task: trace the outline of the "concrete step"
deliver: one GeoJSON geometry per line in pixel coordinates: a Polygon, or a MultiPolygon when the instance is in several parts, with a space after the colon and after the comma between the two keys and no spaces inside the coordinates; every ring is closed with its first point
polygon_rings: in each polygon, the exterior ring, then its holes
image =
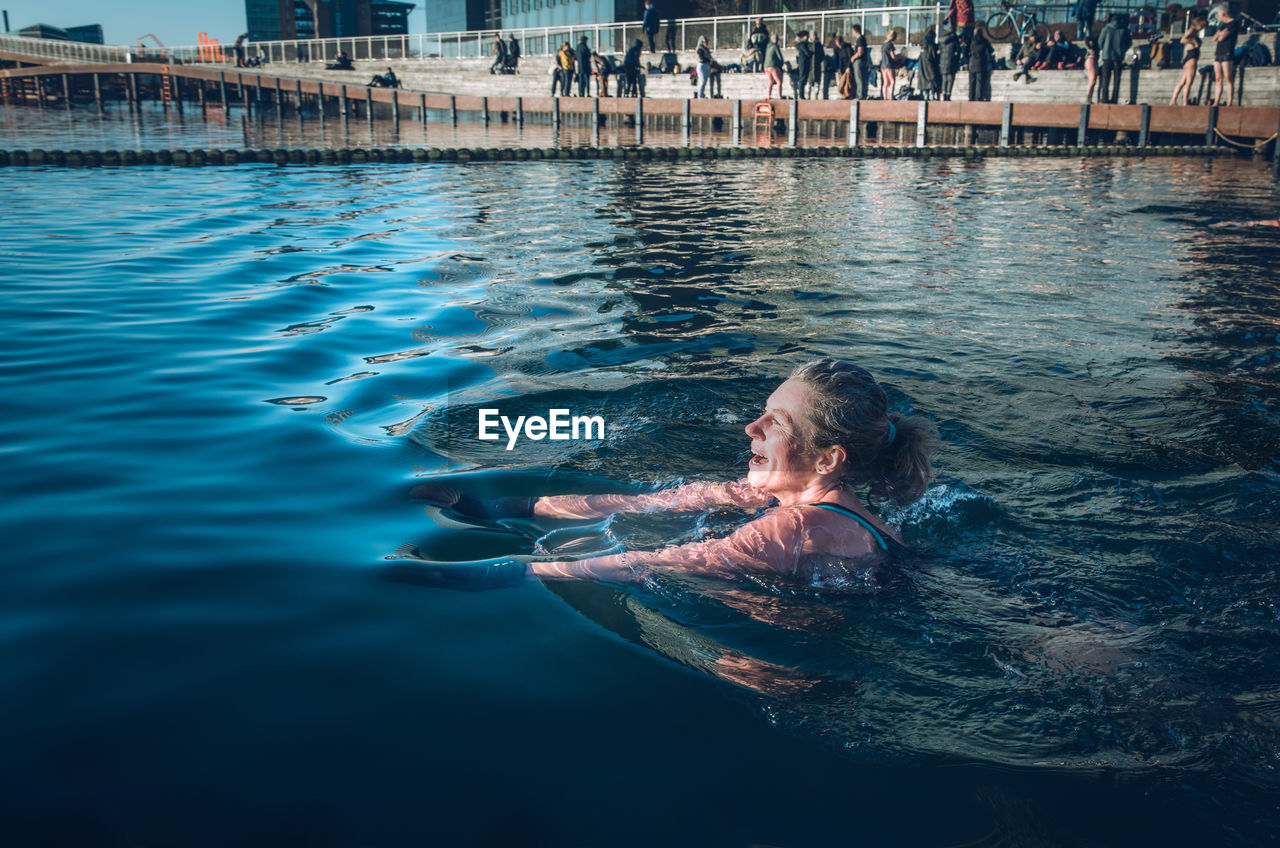
{"type": "MultiPolygon", "coordinates": [[[[523,61],[519,73],[512,75],[490,75],[488,59],[427,59],[399,60],[391,64],[406,90],[481,96],[547,96],[551,88],[550,64],[542,56],[535,61],[523,61]]],[[[1042,103],[1084,103],[1087,78],[1081,70],[1033,71],[1031,83],[1013,79],[1013,71],[993,71],[990,95],[994,101],[1042,103]]],[[[326,71],[321,63],[274,63],[263,68],[263,73],[360,85],[366,84],[375,73],[382,73],[389,64],[385,61],[357,61],[355,71],[326,71]]],[[[1237,89],[1245,106],[1275,107],[1280,104],[1280,66],[1246,68],[1237,89]]],[[[1138,103],[1166,104],[1181,74],[1181,69],[1139,71],[1138,103]]],[[[756,100],[765,96],[765,76],[761,73],[724,72],[721,76],[722,95],[729,99],[756,100]]],[[[646,97],[688,98],[697,93],[687,73],[677,74],[650,74],[646,76],[646,97]]],[[[968,100],[968,74],[964,70],[957,75],[952,100],[968,100]]],[[[1128,103],[1131,71],[1126,69],[1122,75],[1119,102],[1128,103]]],[[[899,72],[899,87],[911,79],[911,72],[899,72]]],[[[1196,97],[1200,87],[1198,77],[1191,96],[1196,97]]],[[[791,96],[790,83],[784,83],[786,96],[791,96]]],[[[616,81],[611,81],[610,92],[616,92],[616,81]]],[[[833,83],[830,96],[838,96],[833,83]]],[[[873,80],[873,94],[879,89],[873,80]]]]}

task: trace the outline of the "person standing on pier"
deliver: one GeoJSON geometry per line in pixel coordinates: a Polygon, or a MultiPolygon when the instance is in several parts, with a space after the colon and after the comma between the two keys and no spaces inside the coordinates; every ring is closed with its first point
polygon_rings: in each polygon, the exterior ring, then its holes
{"type": "Polygon", "coordinates": [[[1098,0],[1077,0],[1074,10],[1074,15],[1078,26],[1077,39],[1084,41],[1092,38],[1093,25],[1096,14],[1098,0]]]}
{"type": "Polygon", "coordinates": [[[592,52],[588,44],[587,35],[582,35],[575,51],[575,60],[578,84],[578,96],[583,97],[590,96],[590,80],[592,73],[592,52]]]}
{"type": "Polygon", "coordinates": [[[820,33],[814,32],[812,36],[813,55],[811,61],[810,83],[813,88],[812,99],[818,99],[820,89],[822,89],[823,99],[827,99],[826,90],[829,86],[829,78],[827,74],[827,55],[820,33]]]}
{"type": "Polygon", "coordinates": [[[838,95],[844,100],[853,99],[854,92],[850,67],[853,50],[851,45],[844,40],[838,33],[834,38],[835,47],[833,51],[836,57],[836,71],[838,95]]]}
{"type": "Polygon", "coordinates": [[[1188,105],[1190,90],[1194,83],[1200,55],[1201,41],[1197,32],[1207,24],[1202,17],[1193,21],[1181,40],[1184,49],[1182,75],[1169,101],[1169,105],[1175,105],[1181,93],[1183,107],[1188,105]]]}
{"type": "MultiPolygon", "coordinates": [[[[575,59],[574,53],[569,42],[565,41],[557,54],[558,73],[561,93],[565,96],[572,96],[572,83],[574,75],[575,59]]],[[[557,92],[553,83],[552,96],[557,92]]]]}
{"type": "Polygon", "coordinates": [[[1096,39],[1089,37],[1085,43],[1085,52],[1084,67],[1087,86],[1085,103],[1092,103],[1099,79],[1099,70],[1098,63],[1099,51],[1096,39]]]}
{"type": "Polygon", "coordinates": [[[507,50],[507,58],[508,66],[511,70],[511,73],[516,73],[518,69],[518,64],[521,54],[520,44],[513,33],[509,35],[507,50]]]}
{"type": "Polygon", "coordinates": [[[1098,38],[1101,78],[1101,85],[1098,102],[1114,104],[1118,102],[1121,75],[1124,54],[1131,42],[1128,32],[1120,23],[1117,15],[1111,13],[1098,38]]]}
{"type": "Polygon", "coordinates": [[[960,67],[960,56],[959,41],[953,29],[948,29],[945,33],[940,44],[939,54],[942,88],[942,100],[950,101],[956,75],[960,67]]]}
{"type": "Polygon", "coordinates": [[[1227,2],[1215,6],[1220,22],[1213,38],[1216,43],[1214,59],[1215,87],[1214,97],[1210,104],[1220,106],[1231,105],[1233,98],[1234,55],[1240,27],[1240,20],[1232,16],[1227,2]],[[1223,98],[1224,85],[1226,94],[1223,98]]]}
{"type": "Polygon", "coordinates": [[[993,62],[993,50],[991,45],[984,34],[980,31],[974,34],[969,53],[969,101],[990,101],[990,75],[993,62]]]}
{"type": "Polygon", "coordinates": [[[501,72],[507,66],[507,47],[500,34],[496,35],[493,49],[494,61],[490,68],[490,74],[501,72]]]}
{"type": "Polygon", "coordinates": [[[813,57],[813,46],[809,40],[809,33],[802,29],[798,34],[795,46],[797,54],[795,82],[793,86],[794,95],[798,99],[805,99],[813,57]]]}
{"type": "Polygon", "coordinates": [[[660,27],[660,21],[658,13],[653,0],[646,0],[645,10],[644,10],[642,26],[648,38],[650,53],[656,53],[656,47],[655,40],[660,27]]]}
{"type": "Polygon", "coordinates": [[[756,20],[748,40],[748,45],[756,51],[755,67],[751,70],[761,71],[766,68],[765,54],[771,41],[770,34],[762,16],[756,20]]]}
{"type": "Polygon", "coordinates": [[[851,27],[853,38],[853,51],[851,57],[851,71],[853,79],[854,98],[860,100],[868,99],[869,51],[868,43],[861,26],[856,24],[851,27]]]}
{"type": "Polygon", "coordinates": [[[974,31],[974,5],[972,0],[951,0],[947,18],[959,41],[960,47],[960,63],[965,62],[969,52],[974,31]]]}
{"type": "Polygon", "coordinates": [[[771,99],[775,84],[778,91],[778,99],[783,99],[783,83],[782,78],[784,62],[777,34],[773,34],[764,52],[764,63],[767,85],[766,99],[771,99]]]}
{"type": "Polygon", "coordinates": [[[696,69],[698,84],[698,90],[695,97],[706,99],[706,89],[711,73],[713,58],[705,35],[699,37],[697,48],[697,55],[698,63],[696,69]]]}
{"type": "Polygon", "coordinates": [[[665,36],[665,52],[672,53],[676,52],[676,22],[674,18],[669,18],[667,22],[667,28],[665,36]]]}
{"type": "MultiPolygon", "coordinates": [[[[614,72],[613,64],[610,58],[597,52],[591,52],[591,65],[597,80],[597,97],[609,97],[609,78],[614,72]]],[[[619,97],[621,94],[621,82],[619,82],[619,97]]]]}
{"type": "Polygon", "coordinates": [[[894,43],[896,32],[891,29],[887,35],[881,49],[880,73],[881,77],[881,100],[894,100],[894,91],[896,83],[896,69],[899,63],[899,59],[895,49],[894,43]]]}
{"type": "Polygon", "coordinates": [[[940,89],[940,64],[939,49],[934,32],[931,28],[925,34],[919,58],[919,72],[920,88],[925,100],[937,100],[940,89]]]}
{"type": "Polygon", "coordinates": [[[641,84],[641,74],[640,57],[644,43],[640,39],[636,39],[633,45],[624,56],[623,71],[626,82],[626,96],[642,97],[641,84]]]}

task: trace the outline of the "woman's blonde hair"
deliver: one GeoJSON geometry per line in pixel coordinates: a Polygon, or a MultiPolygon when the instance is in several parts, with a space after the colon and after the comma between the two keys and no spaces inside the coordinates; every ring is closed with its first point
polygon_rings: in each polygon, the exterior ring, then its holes
{"type": "Polygon", "coordinates": [[[934,475],[929,456],[938,441],[937,429],[930,420],[918,415],[906,416],[888,411],[887,396],[868,370],[843,360],[825,358],[798,367],[790,376],[805,385],[811,395],[804,432],[800,433],[801,448],[810,451],[840,445],[848,457],[840,483],[850,490],[866,485],[874,496],[891,499],[900,505],[912,503],[923,495],[934,475]]]}

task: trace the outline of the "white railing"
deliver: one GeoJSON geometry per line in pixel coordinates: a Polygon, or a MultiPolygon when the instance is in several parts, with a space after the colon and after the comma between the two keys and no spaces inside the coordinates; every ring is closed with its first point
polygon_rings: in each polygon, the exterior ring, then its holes
{"type": "Polygon", "coordinates": [[[0,36],[0,51],[39,58],[45,58],[77,63],[99,63],[141,61],[152,61],[161,54],[157,51],[150,51],[152,59],[146,58],[147,51],[120,46],[92,44],[81,42],[50,39],[32,38],[5,34],[0,36]],[[141,54],[135,59],[131,59],[130,54],[141,54]]]}
{"type": "MultiPolygon", "coordinates": [[[[619,23],[578,26],[528,28],[374,37],[354,37],[292,41],[253,42],[248,49],[251,56],[261,49],[269,62],[312,61],[332,62],[340,50],[356,61],[423,57],[482,58],[494,56],[495,37],[515,35],[520,44],[522,57],[553,55],[565,41],[575,46],[584,34],[595,51],[622,54],[637,40],[643,40],[646,50],[649,43],[639,20],[619,23]]],[[[763,15],[768,31],[778,34],[782,46],[790,47],[800,29],[821,34],[848,34],[853,24],[860,24],[870,40],[896,27],[916,37],[939,23],[947,6],[935,4],[763,15]]],[[[654,40],[660,51],[669,45],[678,53],[693,52],[700,37],[707,37],[711,51],[722,53],[721,61],[733,61],[730,52],[741,50],[756,22],[753,16],[679,19],[670,42],[665,24],[654,40]]]]}

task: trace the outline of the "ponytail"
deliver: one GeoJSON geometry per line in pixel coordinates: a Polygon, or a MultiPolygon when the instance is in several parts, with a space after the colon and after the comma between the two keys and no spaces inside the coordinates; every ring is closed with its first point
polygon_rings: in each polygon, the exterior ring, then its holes
{"type": "Polygon", "coordinates": [[[807,450],[840,445],[848,456],[840,484],[850,490],[866,486],[874,497],[889,499],[902,506],[911,503],[922,497],[934,475],[928,456],[939,441],[936,427],[924,416],[889,413],[885,392],[867,370],[842,360],[828,358],[809,363],[796,369],[791,377],[804,383],[811,392],[808,427],[803,437],[807,450]]]}
{"type": "Polygon", "coordinates": [[[889,499],[900,505],[912,503],[921,497],[934,477],[929,455],[936,446],[938,439],[937,429],[932,422],[920,415],[902,416],[891,412],[887,417],[895,436],[873,462],[869,474],[870,491],[875,496],[889,499]]]}

